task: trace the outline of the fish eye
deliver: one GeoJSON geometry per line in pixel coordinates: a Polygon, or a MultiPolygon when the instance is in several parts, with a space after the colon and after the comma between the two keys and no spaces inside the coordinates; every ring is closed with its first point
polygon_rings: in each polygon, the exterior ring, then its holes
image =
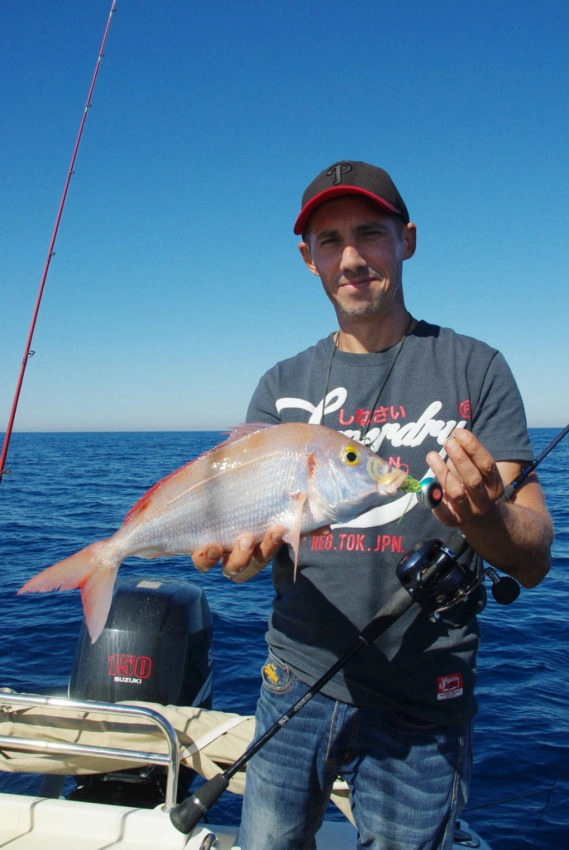
{"type": "Polygon", "coordinates": [[[342,460],[346,465],[351,466],[357,465],[360,461],[361,457],[359,450],[353,445],[347,445],[342,451],[342,460]]]}

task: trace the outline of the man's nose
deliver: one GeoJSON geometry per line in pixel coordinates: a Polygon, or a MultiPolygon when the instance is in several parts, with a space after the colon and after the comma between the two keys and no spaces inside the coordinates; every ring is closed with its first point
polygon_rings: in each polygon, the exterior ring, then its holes
{"type": "Polygon", "coordinates": [[[367,261],[363,258],[356,245],[350,244],[344,247],[341,260],[341,266],[343,270],[352,271],[367,266],[367,261]]]}

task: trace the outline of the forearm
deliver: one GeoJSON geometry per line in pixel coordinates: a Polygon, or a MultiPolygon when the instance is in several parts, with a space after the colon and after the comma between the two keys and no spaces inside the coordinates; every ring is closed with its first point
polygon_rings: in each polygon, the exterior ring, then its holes
{"type": "Polygon", "coordinates": [[[488,563],[511,575],[527,588],[537,585],[548,572],[551,562],[550,549],[553,537],[553,530],[549,515],[545,512],[526,505],[513,502],[498,501],[491,510],[482,516],[475,517],[459,526],[469,543],[480,556],[488,563]]]}

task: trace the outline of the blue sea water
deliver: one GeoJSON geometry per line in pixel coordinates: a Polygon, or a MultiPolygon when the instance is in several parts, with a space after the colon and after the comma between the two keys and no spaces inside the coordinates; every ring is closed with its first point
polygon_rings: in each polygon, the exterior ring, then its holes
{"type": "MultiPolygon", "coordinates": [[[[538,469],[556,529],[553,567],[540,587],[525,592],[509,607],[499,606],[492,598],[480,618],[483,640],[479,660],[478,712],[475,735],[473,780],[466,818],[497,850],[566,850],[569,838],[569,631],[567,613],[569,605],[569,438],[560,443],[538,469]]],[[[121,523],[126,511],[152,483],[219,441],[216,432],[14,434],[7,465],[14,471],[0,485],[0,685],[30,692],[62,691],[66,687],[81,621],[79,593],[16,596],[17,589],[35,572],[93,541],[110,535],[121,523]]],[[[259,669],[265,655],[264,632],[273,592],[268,569],[251,582],[239,586],[225,580],[217,569],[201,576],[186,557],[150,562],[131,560],[123,570],[138,576],[185,577],[204,587],[214,618],[214,708],[252,714],[259,686],[259,669]]],[[[211,819],[236,818],[240,800],[222,798],[211,819]]],[[[555,437],[556,429],[532,429],[531,436],[536,455],[555,437]]],[[[17,778],[17,789],[36,794],[39,780],[26,776],[17,778]]],[[[0,773],[0,789],[14,788],[14,776],[0,773]]]]}

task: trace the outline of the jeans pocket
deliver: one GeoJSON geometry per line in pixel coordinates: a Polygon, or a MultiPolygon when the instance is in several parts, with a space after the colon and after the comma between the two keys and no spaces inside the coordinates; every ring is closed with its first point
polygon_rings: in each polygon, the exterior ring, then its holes
{"type": "Polygon", "coordinates": [[[265,662],[262,667],[261,672],[263,685],[271,692],[275,694],[284,694],[290,691],[294,686],[297,680],[295,674],[282,662],[270,652],[265,662]]]}

